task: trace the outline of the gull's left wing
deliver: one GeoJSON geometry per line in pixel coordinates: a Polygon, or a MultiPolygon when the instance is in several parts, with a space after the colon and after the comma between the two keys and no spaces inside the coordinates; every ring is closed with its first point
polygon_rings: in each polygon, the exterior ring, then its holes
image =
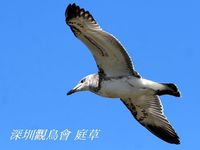
{"type": "Polygon", "coordinates": [[[78,6],[75,4],[69,4],[65,12],[66,22],[70,27],[76,37],[80,39],[90,50],[93,55],[94,58],[98,67],[99,71],[100,74],[105,77],[118,77],[132,75],[139,78],[140,76],[134,69],[130,58],[124,48],[116,38],[110,34],[102,30],[89,12],[82,9],[78,6]]]}

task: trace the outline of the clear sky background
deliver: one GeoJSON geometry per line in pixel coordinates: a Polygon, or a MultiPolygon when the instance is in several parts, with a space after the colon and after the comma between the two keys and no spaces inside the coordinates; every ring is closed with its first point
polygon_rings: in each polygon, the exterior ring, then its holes
{"type": "Polygon", "coordinates": [[[123,149],[128,150],[143,150],[147,149],[180,150],[196,149],[200,148],[199,144],[200,108],[199,92],[200,39],[200,4],[198,0],[187,1],[183,0],[154,1],[136,0],[111,1],[105,0],[98,1],[80,0],[73,1],[63,0],[0,0],[0,101],[0,149],[38,150],[43,149],[53,150],[58,149],[84,149],[93,150],[112,149],[119,150],[123,149]],[[137,71],[145,78],[160,82],[173,82],[177,84],[182,94],[182,98],[177,98],[170,96],[165,96],[161,97],[166,115],[180,137],[181,143],[179,146],[166,143],[154,136],[139,124],[132,116],[120,100],[104,98],[100,97],[88,92],[77,93],[71,96],[66,96],[66,92],[75,86],[80,79],[89,74],[97,72],[96,65],[92,56],[84,45],[79,40],[75,38],[68,26],[65,23],[64,11],[68,4],[73,2],[90,11],[102,28],[116,36],[126,48],[133,60],[137,71]],[[61,131],[68,128],[72,133],[67,141],[57,141],[47,140],[43,141],[19,140],[15,141],[10,139],[13,129],[33,130],[34,129],[55,129],[61,131]],[[75,141],[74,138],[78,129],[100,129],[99,138],[92,141],[88,139],[83,141],[79,140],[75,141]]]}

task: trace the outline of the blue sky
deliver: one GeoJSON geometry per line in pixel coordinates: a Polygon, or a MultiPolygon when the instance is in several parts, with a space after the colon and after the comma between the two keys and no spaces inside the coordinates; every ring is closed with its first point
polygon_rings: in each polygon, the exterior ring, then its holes
{"type": "Polygon", "coordinates": [[[199,117],[200,111],[199,107],[200,103],[198,96],[200,70],[199,72],[200,38],[199,1],[191,0],[192,1],[176,0],[160,1],[156,0],[150,1],[130,1],[126,0],[113,2],[105,0],[99,1],[72,1],[62,0],[58,1],[48,0],[34,0],[29,1],[25,0],[20,0],[16,1],[12,0],[2,1],[0,3],[0,16],[1,20],[0,27],[0,70],[0,117],[1,121],[0,126],[0,148],[3,149],[77,149],[113,149],[118,150],[123,149],[127,150],[132,149],[161,149],[165,150],[172,149],[178,149],[185,150],[199,148],[199,132],[200,121],[199,117]],[[81,78],[89,74],[97,72],[96,65],[91,55],[85,46],[77,39],[73,35],[69,28],[65,23],[64,12],[67,4],[75,2],[82,7],[90,11],[102,28],[116,36],[126,48],[133,60],[138,72],[145,78],[160,82],[173,82],[177,84],[182,94],[182,98],[176,98],[169,96],[162,96],[162,101],[166,115],[176,130],[180,137],[181,141],[181,145],[171,145],[162,141],[154,136],[136,122],[129,112],[118,99],[109,99],[100,97],[88,92],[83,92],[75,94],[71,96],[66,96],[66,92],[72,88],[81,78]],[[67,141],[51,140],[40,141],[22,140],[10,140],[13,129],[21,129],[25,130],[44,129],[50,130],[55,129],[59,131],[68,129],[72,132],[67,141]],[[99,138],[92,140],[88,139],[84,140],[74,140],[76,133],[79,129],[100,129],[99,138]]]}

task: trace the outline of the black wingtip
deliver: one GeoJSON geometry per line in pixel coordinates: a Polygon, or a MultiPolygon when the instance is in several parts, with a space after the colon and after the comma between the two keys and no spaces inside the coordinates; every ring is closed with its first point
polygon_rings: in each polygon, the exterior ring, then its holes
{"type": "Polygon", "coordinates": [[[72,18],[76,17],[76,15],[80,9],[79,5],[78,7],[74,2],[73,4],[69,4],[66,9],[65,14],[66,20],[68,20],[72,18]]]}
{"type": "Polygon", "coordinates": [[[85,11],[85,9],[81,8],[77,5],[74,3],[73,4],[69,4],[66,9],[65,14],[66,22],[70,21],[69,20],[78,16],[78,17],[82,16],[81,17],[85,18],[94,23],[96,23],[96,22],[93,17],[90,13],[89,11],[85,11]]]}
{"type": "Polygon", "coordinates": [[[174,132],[172,133],[165,129],[165,127],[161,128],[163,127],[159,127],[151,125],[147,125],[146,128],[155,135],[166,142],[167,142],[171,144],[180,144],[180,141],[178,135],[174,132]]]}

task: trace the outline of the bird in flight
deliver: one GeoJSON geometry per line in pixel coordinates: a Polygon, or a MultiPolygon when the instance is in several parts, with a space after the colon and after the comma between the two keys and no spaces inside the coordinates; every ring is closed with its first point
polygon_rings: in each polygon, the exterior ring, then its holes
{"type": "Polygon", "coordinates": [[[161,139],[169,143],[176,144],[180,144],[179,138],[175,131],[165,116],[163,110],[161,102],[159,96],[164,95],[170,95],[180,97],[180,93],[176,85],[172,83],[158,83],[150,80],[144,79],[139,74],[135,69],[132,63],[130,58],[125,49],[119,41],[111,34],[102,30],[102,29],[89,12],[73,3],[74,4],[69,4],[65,12],[66,22],[76,37],[82,41],[89,49],[93,56],[96,62],[98,69],[98,73],[89,75],[80,80],[80,82],[71,90],[66,95],[70,95],[76,92],[83,91],[90,91],[100,96],[111,98],[120,98],[120,99],[132,114],[138,122],[152,133],[161,139]]]}

